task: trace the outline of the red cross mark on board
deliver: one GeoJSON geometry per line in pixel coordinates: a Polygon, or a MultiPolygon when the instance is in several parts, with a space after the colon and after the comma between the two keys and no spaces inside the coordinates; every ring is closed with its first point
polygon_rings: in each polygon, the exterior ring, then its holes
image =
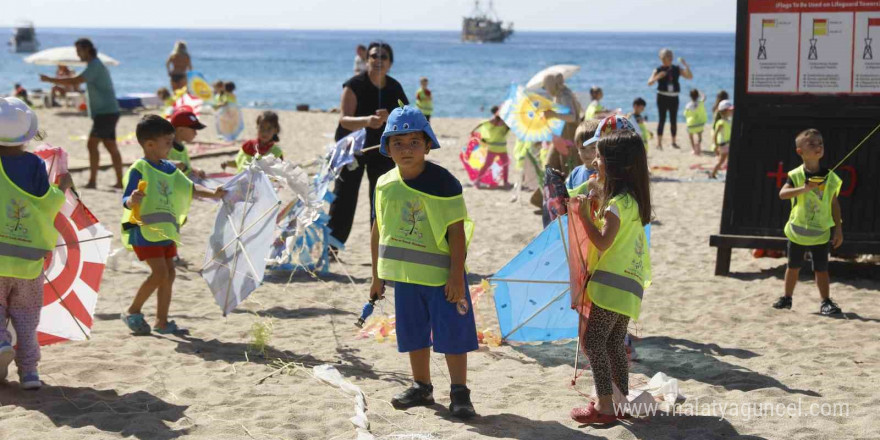
{"type": "MultiPolygon", "coordinates": [[[[855,168],[850,165],[839,166],[838,170],[841,174],[846,173],[850,179],[845,179],[843,175],[840,175],[845,185],[841,188],[840,195],[844,197],[848,197],[852,195],[857,183],[857,173],[855,168]]],[[[782,188],[787,179],[788,174],[785,172],[783,162],[778,162],[777,169],[766,173],[767,178],[775,178],[776,182],[776,188],[782,188]]]]}
{"type": "Polygon", "coordinates": [[[779,161],[776,172],[766,172],[767,177],[774,178],[776,179],[776,187],[781,189],[788,176],[787,171],[786,173],[783,166],[783,162],[779,161]]]}

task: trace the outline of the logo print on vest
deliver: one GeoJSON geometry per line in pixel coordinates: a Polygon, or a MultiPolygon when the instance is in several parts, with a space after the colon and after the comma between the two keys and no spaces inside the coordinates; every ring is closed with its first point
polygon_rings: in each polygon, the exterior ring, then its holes
{"type": "Polygon", "coordinates": [[[416,199],[414,200],[406,201],[402,211],[402,220],[407,224],[399,230],[409,236],[415,236],[421,239],[423,236],[420,230],[417,226],[419,222],[428,219],[423,205],[420,200],[416,199]]]}
{"type": "Polygon", "coordinates": [[[6,208],[6,213],[9,220],[6,226],[8,232],[12,237],[22,239],[27,239],[28,234],[28,230],[22,221],[30,216],[30,213],[25,202],[17,199],[12,199],[6,208]]]}
{"type": "Polygon", "coordinates": [[[159,183],[159,194],[164,198],[164,202],[165,206],[170,205],[170,201],[169,197],[171,193],[170,187],[169,187],[167,182],[160,180],[159,183]]]}

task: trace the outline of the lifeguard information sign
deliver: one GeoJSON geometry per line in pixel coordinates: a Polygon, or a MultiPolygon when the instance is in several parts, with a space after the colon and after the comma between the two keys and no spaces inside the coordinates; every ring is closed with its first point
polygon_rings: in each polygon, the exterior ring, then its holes
{"type": "MultiPolygon", "coordinates": [[[[731,145],[719,234],[710,237],[710,245],[718,248],[716,274],[728,274],[732,248],[785,249],[783,228],[790,211],[790,202],[780,200],[777,194],[786,181],[787,172],[803,163],[795,152],[794,137],[805,128],[816,128],[824,135],[825,151],[821,165],[831,168],[841,160],[880,123],[880,0],[738,0],[735,64],[734,113],[731,145]]],[[[834,171],[844,181],[839,198],[843,222],[844,242],[839,254],[880,254],[880,137],[878,133],[834,171]]]]}
{"type": "Polygon", "coordinates": [[[779,0],[775,1],[748,1],[748,8],[747,93],[797,94],[801,93],[824,94],[880,94],[880,1],[866,0],[812,1],[779,0]]]}

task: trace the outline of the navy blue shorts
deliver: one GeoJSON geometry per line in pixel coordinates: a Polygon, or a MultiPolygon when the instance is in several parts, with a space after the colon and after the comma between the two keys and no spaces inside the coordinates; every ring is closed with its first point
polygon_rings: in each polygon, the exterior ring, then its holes
{"type": "Polygon", "coordinates": [[[468,287],[465,282],[465,300],[455,305],[446,300],[443,286],[435,287],[399,282],[394,285],[397,342],[399,352],[409,352],[433,346],[435,352],[447,354],[461,354],[478,349],[474,314],[468,287]]]}

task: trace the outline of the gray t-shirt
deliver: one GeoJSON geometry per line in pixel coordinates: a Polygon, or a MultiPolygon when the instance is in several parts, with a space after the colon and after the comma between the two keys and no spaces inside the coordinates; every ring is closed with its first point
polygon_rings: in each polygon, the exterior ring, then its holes
{"type": "Polygon", "coordinates": [[[97,57],[88,62],[86,69],[80,74],[86,81],[86,86],[88,112],[89,116],[93,118],[98,115],[111,114],[116,114],[120,112],[113,85],[109,72],[106,67],[97,57]]]}

